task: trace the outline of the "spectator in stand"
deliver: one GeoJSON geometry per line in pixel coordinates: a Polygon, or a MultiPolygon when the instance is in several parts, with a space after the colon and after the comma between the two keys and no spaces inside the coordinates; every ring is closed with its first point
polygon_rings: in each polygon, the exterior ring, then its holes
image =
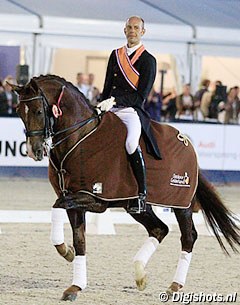
{"type": "Polygon", "coordinates": [[[157,92],[156,92],[154,88],[152,88],[144,104],[144,109],[147,111],[151,118],[152,119],[159,122],[161,121],[161,112],[162,104],[160,94],[157,92]]]}
{"type": "Polygon", "coordinates": [[[183,93],[176,98],[176,105],[177,109],[176,118],[179,119],[189,120],[193,120],[194,103],[194,99],[192,94],[191,93],[191,89],[190,84],[185,84],[183,87],[183,93]]]}
{"type": "Polygon", "coordinates": [[[87,96],[91,104],[91,105],[96,106],[100,100],[100,93],[99,89],[95,86],[94,85],[94,81],[95,77],[93,73],[90,73],[88,76],[88,83],[89,87],[88,91],[87,96]]]}
{"type": "Polygon", "coordinates": [[[176,99],[177,95],[176,90],[175,88],[172,88],[170,92],[163,96],[162,105],[162,120],[167,121],[174,121],[175,119],[176,114],[177,110],[176,105],[176,99]]]}
{"type": "Polygon", "coordinates": [[[194,97],[195,104],[196,103],[200,105],[201,100],[204,93],[207,92],[210,84],[210,80],[206,79],[202,80],[200,88],[195,94],[194,97]]]}
{"type": "Polygon", "coordinates": [[[88,92],[89,88],[88,81],[88,76],[85,74],[80,72],[78,73],[77,74],[77,78],[76,76],[77,82],[76,87],[78,88],[80,92],[82,92],[85,96],[86,97],[88,98],[88,92]]]}
{"type": "Polygon", "coordinates": [[[207,92],[208,92],[208,88],[210,84],[210,80],[206,79],[205,79],[201,81],[200,89],[195,93],[194,98],[194,120],[198,121],[202,121],[204,118],[203,114],[200,107],[202,98],[204,93],[207,92]]]}
{"type": "Polygon", "coordinates": [[[222,82],[220,81],[216,81],[212,83],[211,84],[211,90],[204,93],[202,97],[200,107],[201,111],[203,114],[204,118],[213,118],[217,119],[218,115],[218,105],[216,102],[217,95],[216,92],[217,86],[220,87],[222,86],[222,82]]]}
{"type": "Polygon", "coordinates": [[[236,86],[232,88],[231,88],[228,93],[227,100],[225,107],[226,114],[225,115],[225,119],[224,123],[228,124],[229,123],[237,124],[239,123],[240,113],[240,100],[238,96],[239,94],[239,88],[240,87],[236,86]]]}
{"type": "Polygon", "coordinates": [[[11,76],[9,75],[4,79],[3,84],[4,91],[0,93],[0,114],[3,115],[10,115],[15,116],[16,114],[16,109],[18,101],[18,96],[13,92],[11,87],[8,83],[12,84],[16,84],[16,83],[15,79],[11,76]]]}

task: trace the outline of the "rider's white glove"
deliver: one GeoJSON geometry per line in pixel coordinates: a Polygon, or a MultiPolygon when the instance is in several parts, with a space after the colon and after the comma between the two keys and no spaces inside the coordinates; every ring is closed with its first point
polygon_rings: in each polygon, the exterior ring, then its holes
{"type": "Polygon", "coordinates": [[[114,105],[116,105],[115,99],[116,98],[112,97],[111,98],[104,100],[97,105],[96,107],[100,109],[102,111],[106,111],[106,112],[110,110],[114,105]]]}

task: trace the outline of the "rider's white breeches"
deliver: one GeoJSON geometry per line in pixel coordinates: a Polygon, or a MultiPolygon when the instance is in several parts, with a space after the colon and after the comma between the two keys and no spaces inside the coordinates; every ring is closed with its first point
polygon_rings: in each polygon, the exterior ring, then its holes
{"type": "Polygon", "coordinates": [[[125,146],[128,154],[133,154],[137,148],[139,144],[139,140],[141,135],[141,124],[140,119],[136,111],[131,107],[128,107],[124,108],[111,108],[110,111],[117,115],[125,125],[127,129],[127,136],[125,146]]]}

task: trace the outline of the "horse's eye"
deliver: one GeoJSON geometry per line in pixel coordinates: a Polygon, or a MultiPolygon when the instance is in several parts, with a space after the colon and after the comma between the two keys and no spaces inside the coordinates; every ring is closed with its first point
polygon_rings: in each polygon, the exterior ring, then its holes
{"type": "Polygon", "coordinates": [[[37,113],[37,115],[40,115],[44,112],[42,110],[38,110],[37,113]]]}

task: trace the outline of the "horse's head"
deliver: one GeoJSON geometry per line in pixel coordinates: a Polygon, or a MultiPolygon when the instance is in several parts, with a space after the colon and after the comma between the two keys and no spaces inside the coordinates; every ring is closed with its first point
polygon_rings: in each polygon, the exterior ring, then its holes
{"type": "Polygon", "coordinates": [[[32,158],[36,161],[40,161],[43,159],[44,151],[44,144],[46,139],[50,136],[50,132],[52,127],[51,119],[51,115],[49,109],[49,104],[46,98],[41,90],[38,86],[36,82],[32,79],[27,85],[23,86],[19,86],[11,85],[13,90],[17,92],[19,96],[19,103],[17,107],[17,112],[24,124],[26,129],[27,147],[27,152],[28,156],[32,158]]]}
{"type": "Polygon", "coordinates": [[[24,86],[11,85],[12,89],[18,93],[19,97],[19,103],[17,108],[17,112],[24,124],[26,129],[27,145],[27,150],[28,156],[32,158],[36,161],[42,161],[45,149],[48,149],[47,140],[52,139],[54,147],[65,141],[65,145],[69,141],[81,138],[86,132],[86,128],[80,128],[87,125],[91,127],[92,117],[96,120],[93,110],[86,100],[82,93],[80,93],[76,87],[62,78],[52,75],[46,75],[32,78],[28,84],[24,86]]]}

